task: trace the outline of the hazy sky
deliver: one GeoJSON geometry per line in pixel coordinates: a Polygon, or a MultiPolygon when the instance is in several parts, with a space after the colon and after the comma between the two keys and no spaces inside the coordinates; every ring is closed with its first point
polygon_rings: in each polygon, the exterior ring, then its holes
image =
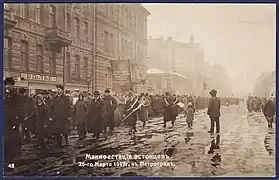
{"type": "Polygon", "coordinates": [[[249,91],[253,88],[255,80],[263,71],[274,71],[276,64],[276,6],[271,4],[224,4],[220,5],[216,4],[165,4],[144,3],[143,5],[151,14],[148,18],[148,36],[161,36],[159,35],[171,36],[176,40],[184,42],[188,41],[190,35],[193,35],[195,38],[205,50],[205,55],[206,61],[215,62],[224,65],[233,81],[234,91],[241,91],[245,92],[249,91]]]}

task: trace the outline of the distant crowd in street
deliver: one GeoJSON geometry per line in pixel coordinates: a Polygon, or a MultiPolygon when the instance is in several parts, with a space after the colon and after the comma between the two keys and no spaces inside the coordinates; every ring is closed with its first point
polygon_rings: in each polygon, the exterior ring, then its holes
{"type": "Polygon", "coordinates": [[[272,123],[274,122],[276,111],[276,99],[274,94],[273,92],[269,98],[266,97],[262,98],[261,98],[254,96],[249,96],[246,102],[248,112],[263,112],[264,115],[268,123],[268,128],[272,128],[272,123]]]}

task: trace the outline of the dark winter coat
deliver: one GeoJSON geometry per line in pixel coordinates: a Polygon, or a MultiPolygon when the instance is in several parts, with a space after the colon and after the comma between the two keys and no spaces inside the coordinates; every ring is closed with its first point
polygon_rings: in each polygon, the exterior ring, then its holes
{"type": "Polygon", "coordinates": [[[207,115],[208,113],[209,117],[220,117],[220,107],[221,107],[220,103],[220,99],[216,97],[212,97],[211,99],[210,97],[208,108],[207,115]]]}
{"type": "Polygon", "coordinates": [[[23,112],[24,108],[22,99],[22,95],[18,94],[16,90],[12,90],[10,93],[6,93],[5,92],[3,106],[4,104],[4,128],[3,126],[4,132],[4,160],[5,162],[10,160],[16,156],[20,151],[21,143],[21,136],[19,128],[20,122],[23,120],[24,116],[23,112]]]}
{"type": "Polygon", "coordinates": [[[79,125],[85,122],[86,122],[87,114],[88,105],[88,101],[87,101],[83,99],[84,100],[78,100],[74,106],[74,110],[73,117],[75,120],[76,125],[79,125]]]}
{"type": "Polygon", "coordinates": [[[64,133],[68,133],[69,129],[69,122],[68,118],[71,117],[71,105],[70,101],[68,97],[64,95],[60,95],[62,96],[55,96],[51,102],[50,111],[50,116],[48,117],[52,118],[52,121],[50,127],[50,132],[56,134],[64,133]]]}
{"type": "Polygon", "coordinates": [[[97,98],[99,99],[93,99],[89,102],[87,112],[87,128],[88,132],[98,134],[102,132],[103,126],[103,120],[104,108],[104,104],[102,100],[103,99],[97,98]]]}
{"type": "Polygon", "coordinates": [[[176,118],[177,113],[174,106],[175,100],[175,98],[174,100],[171,96],[170,98],[163,98],[164,112],[164,117],[163,119],[165,122],[170,121],[174,121],[176,118]]]}
{"type": "Polygon", "coordinates": [[[194,111],[192,107],[190,107],[185,111],[186,121],[188,123],[193,123],[194,119],[194,111]]]}
{"type": "Polygon", "coordinates": [[[264,107],[263,110],[264,115],[268,117],[273,117],[275,115],[276,111],[276,107],[274,102],[270,100],[268,101],[267,102],[264,107]]]}
{"type": "Polygon", "coordinates": [[[40,104],[42,105],[36,105],[35,108],[35,117],[34,115],[35,123],[34,123],[36,135],[38,138],[43,137],[47,134],[47,127],[49,118],[49,114],[47,105],[44,103],[40,104]]]}
{"type": "Polygon", "coordinates": [[[104,106],[104,125],[106,126],[110,126],[111,124],[111,126],[115,125],[115,120],[114,111],[115,111],[117,107],[117,103],[115,98],[109,95],[110,96],[106,96],[103,98],[104,106]]]}

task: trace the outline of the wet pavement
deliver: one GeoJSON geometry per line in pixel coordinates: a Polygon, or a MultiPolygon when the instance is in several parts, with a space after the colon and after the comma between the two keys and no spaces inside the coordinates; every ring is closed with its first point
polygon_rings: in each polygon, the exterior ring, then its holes
{"type": "Polygon", "coordinates": [[[196,112],[194,125],[192,129],[187,129],[185,120],[181,115],[177,120],[174,128],[171,128],[171,124],[167,124],[167,128],[163,128],[162,118],[156,118],[149,120],[145,128],[142,127],[142,122],[138,122],[138,132],[134,135],[128,135],[128,127],[120,127],[116,128],[113,134],[102,135],[99,141],[94,141],[90,133],[86,140],[80,142],[75,132],[70,136],[69,145],[58,148],[49,146],[44,150],[39,149],[35,143],[25,144],[22,149],[22,155],[14,161],[15,168],[7,171],[6,175],[21,176],[33,176],[37,175],[44,176],[55,176],[59,175],[70,176],[206,176],[275,176],[275,156],[276,152],[275,145],[275,128],[268,130],[266,121],[261,113],[253,113],[247,114],[246,107],[242,104],[238,106],[222,107],[221,116],[221,130],[220,134],[208,134],[209,124],[209,119],[204,110],[196,112]],[[129,154],[136,155],[167,155],[165,158],[142,160],[129,159],[116,161],[111,159],[107,160],[85,159],[86,154],[97,155],[125,155],[129,154]],[[106,167],[96,167],[96,161],[100,166],[107,165],[106,167]]]}

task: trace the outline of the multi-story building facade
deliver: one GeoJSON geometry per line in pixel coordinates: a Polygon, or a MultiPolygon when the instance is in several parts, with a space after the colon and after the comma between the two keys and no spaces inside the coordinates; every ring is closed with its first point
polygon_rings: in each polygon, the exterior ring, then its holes
{"type": "Polygon", "coordinates": [[[85,91],[94,89],[101,90],[112,87],[113,82],[112,77],[111,61],[123,58],[130,58],[131,62],[139,62],[132,72],[136,74],[137,70],[140,70],[145,61],[146,37],[146,23],[149,13],[139,4],[98,4],[94,3],[86,4],[67,3],[61,4],[6,4],[5,33],[5,41],[4,76],[10,76],[28,83],[28,87],[33,90],[54,88],[56,84],[64,84],[66,90],[71,90],[78,89],[85,91]],[[122,45],[121,38],[127,39],[122,45]],[[14,18],[9,14],[14,13],[14,18]]]}
{"type": "Polygon", "coordinates": [[[130,70],[132,81],[136,81],[140,78],[143,77],[147,69],[145,61],[147,54],[147,17],[150,13],[139,4],[112,4],[98,3],[97,8],[97,64],[99,64],[97,71],[98,74],[97,85],[100,89],[109,88],[113,89],[114,92],[120,90],[118,81],[113,81],[113,69],[111,65],[111,61],[124,60],[128,60],[131,64],[130,70]]]}
{"type": "Polygon", "coordinates": [[[177,42],[170,37],[166,39],[162,36],[157,38],[150,37],[148,41],[148,54],[149,60],[148,64],[149,68],[158,68],[163,70],[167,72],[175,72],[187,77],[191,83],[193,93],[200,94],[202,91],[202,84],[204,75],[203,71],[204,65],[204,50],[199,45],[199,44],[194,41],[194,37],[190,37],[190,41],[186,43],[177,42]]]}

